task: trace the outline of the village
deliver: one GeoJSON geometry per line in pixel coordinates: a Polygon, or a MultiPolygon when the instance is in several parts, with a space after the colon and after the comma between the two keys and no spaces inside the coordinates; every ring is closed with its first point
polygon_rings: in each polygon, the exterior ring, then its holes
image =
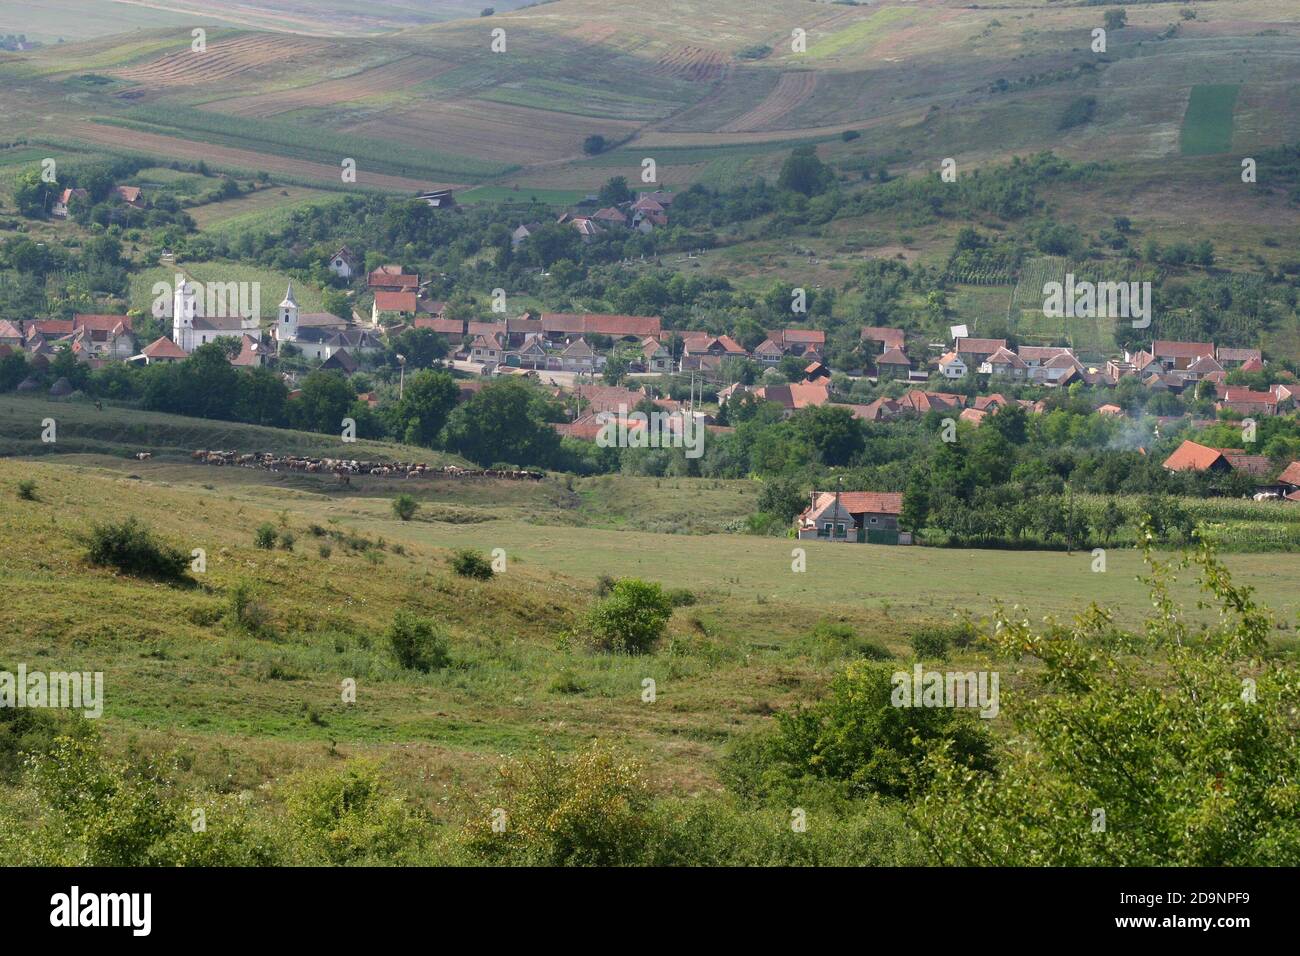
{"type": "MultiPolygon", "coordinates": [[[[162,258],[176,276],[154,303],[153,318],[170,323],[170,333],[141,343],[133,314],[75,314],[70,318],[0,322],[0,355],[23,354],[31,371],[16,389],[62,399],[75,391],[64,376],[45,386],[41,373],[63,352],[91,370],[115,363],[149,366],[182,363],[201,346],[221,344],[233,369],[265,369],[283,379],[290,399],[300,395],[303,376],[316,370],[366,382],[389,381],[395,359],[399,400],[408,369],[399,344],[408,333],[437,337],[443,357],[432,363],[456,375],[460,402],[471,398],[492,381],[513,378],[533,383],[566,409],[565,419],[548,425],[562,438],[606,445],[610,434],[627,447],[664,446],[699,427],[705,437],[734,433],[730,412],[740,402],[767,404],[784,420],[808,409],[841,410],[859,423],[887,423],[928,417],[977,429],[1004,408],[1042,415],[1055,394],[1085,390],[1098,417],[1125,418],[1120,392],[1182,397],[1211,413],[1155,414],[1154,437],[1180,427],[1207,428],[1221,421],[1250,423],[1293,411],[1299,383],[1284,371],[1266,387],[1229,383],[1267,371],[1262,350],[1163,339],[1098,360],[1064,345],[1017,344],[1013,339],[971,336],[965,324],[951,326],[948,341],[901,328],[866,326],[857,332],[855,349],[836,353],[849,367],[832,367],[826,330],[799,323],[770,329],[748,348],[726,331],[670,327],[657,315],[526,310],[509,316],[495,295],[491,318],[463,314],[427,294],[430,283],[396,263],[381,263],[368,270],[362,257],[343,244],[323,265],[348,296],[347,309],[305,311],[290,281],[269,323],[260,315],[260,287],[248,292],[234,283],[201,283],[167,252],[162,258]],[[855,400],[864,387],[876,392],[870,401],[855,400]]],[[[795,516],[791,533],[798,538],[900,544],[914,543],[912,530],[900,528],[903,493],[865,488],[814,491],[806,507],[795,516]]],[[[1254,499],[1300,502],[1300,462],[1279,463],[1241,447],[1212,447],[1188,439],[1163,461],[1166,471],[1248,476],[1254,499]]],[[[674,194],[655,190],[591,212],[566,211],[550,227],[573,228],[585,243],[613,229],[646,234],[669,223],[674,194]]],[[[274,468],[274,452],[203,452],[204,462],[274,468]]],[[[282,464],[339,476],[388,474],[340,461],[282,464]]],[[[517,251],[538,236],[542,224],[526,221],[509,233],[510,247],[517,251]]],[[[139,210],[149,201],[140,187],[115,186],[114,200],[139,210]]],[[[52,215],[64,219],[81,196],[72,188],[57,196],[52,215]]],[[[420,195],[429,208],[456,209],[450,190],[420,195]]],[[[381,393],[371,385],[357,396],[372,408],[382,406],[381,393]]],[[[425,469],[400,467],[393,474],[422,476],[425,469]]]]}

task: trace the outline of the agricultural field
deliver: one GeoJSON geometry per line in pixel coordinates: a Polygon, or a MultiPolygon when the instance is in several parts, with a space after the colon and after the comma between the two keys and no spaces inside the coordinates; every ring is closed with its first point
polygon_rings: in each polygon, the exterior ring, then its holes
{"type": "Polygon", "coordinates": [[[321,203],[338,201],[338,194],[327,191],[294,186],[279,187],[275,186],[236,198],[197,206],[187,210],[200,230],[210,233],[226,233],[233,234],[252,229],[267,230],[287,221],[295,210],[321,203]]]}
{"type": "Polygon", "coordinates": [[[1183,122],[1180,142],[1183,155],[1192,156],[1227,152],[1231,148],[1233,135],[1233,113],[1239,90],[1236,85],[1228,84],[1198,85],[1192,88],[1183,122]]]}

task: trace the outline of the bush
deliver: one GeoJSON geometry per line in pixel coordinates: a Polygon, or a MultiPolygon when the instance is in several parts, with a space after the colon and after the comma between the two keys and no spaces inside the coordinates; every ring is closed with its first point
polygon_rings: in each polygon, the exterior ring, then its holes
{"type": "Polygon", "coordinates": [[[150,531],[133,516],[121,522],[97,524],[83,540],[87,550],[87,559],[92,565],[112,567],[125,574],[172,582],[188,581],[186,573],[189,557],[177,549],[154,539],[150,531]]]}
{"type": "Polygon", "coordinates": [[[37,500],[36,490],[37,486],[35,481],[31,480],[19,480],[17,487],[17,497],[22,500],[33,501],[37,500]]]}
{"type": "Polygon", "coordinates": [[[266,522],[259,526],[255,532],[255,543],[256,547],[261,549],[270,550],[275,547],[277,532],[273,524],[266,522]]]}
{"type": "Polygon", "coordinates": [[[386,632],[386,639],[400,665],[404,668],[426,672],[447,667],[451,662],[449,647],[446,637],[437,629],[432,621],[405,611],[398,611],[386,632]]]}
{"type": "Polygon", "coordinates": [[[255,585],[247,581],[239,581],[231,587],[228,595],[226,621],[231,628],[256,636],[268,636],[272,633],[269,611],[259,597],[255,585]]]}
{"type": "Polygon", "coordinates": [[[596,595],[602,598],[608,595],[613,589],[617,582],[615,578],[608,574],[602,574],[597,579],[595,590],[596,595]]]}
{"type": "Polygon", "coordinates": [[[398,795],[389,793],[377,766],[369,762],[356,760],[339,769],[308,771],[290,782],[285,802],[290,825],[299,838],[298,845],[305,862],[337,865],[393,861],[398,855],[421,843],[416,822],[398,795]]]}
{"type": "Polygon", "coordinates": [[[697,599],[694,593],[688,589],[684,588],[672,588],[664,593],[673,607],[683,607],[692,606],[696,603],[697,599]]]}
{"type": "Polygon", "coordinates": [[[401,494],[394,499],[392,503],[392,508],[394,515],[403,521],[410,521],[415,515],[419,508],[419,504],[411,494],[401,494]]]}
{"type": "Polygon", "coordinates": [[[471,550],[461,550],[456,553],[451,560],[452,569],[460,576],[483,580],[493,578],[493,570],[490,562],[479,554],[471,550]]]}
{"type": "Polygon", "coordinates": [[[466,845],[471,855],[483,861],[545,866],[570,865],[614,866],[634,863],[644,851],[650,831],[650,794],[640,765],[596,744],[566,762],[552,751],[524,760],[514,760],[500,768],[500,782],[493,802],[466,830],[466,845]]]}
{"type": "Polygon", "coordinates": [[[605,650],[632,653],[647,653],[662,635],[672,612],[672,603],[659,585],[635,579],[624,579],[617,582],[609,595],[597,603],[589,612],[586,619],[586,625],[595,645],[605,650]]]}
{"type": "Polygon", "coordinates": [[[873,793],[888,797],[913,798],[926,793],[935,775],[928,757],[943,751],[952,762],[967,771],[991,772],[994,768],[990,737],[976,718],[947,707],[906,707],[893,705],[892,665],[857,660],[832,681],[829,695],[811,706],[775,715],[776,729],[769,738],[758,741],[732,763],[728,773],[737,793],[747,796],[773,790],[773,781],[784,779],[800,785],[821,780],[842,783],[853,798],[873,793]]]}
{"type": "Polygon", "coordinates": [[[926,629],[913,634],[910,639],[911,645],[915,654],[918,659],[933,659],[942,660],[947,658],[950,645],[950,635],[945,629],[926,629]]]}
{"type": "Polygon", "coordinates": [[[279,547],[283,550],[292,551],[296,540],[295,535],[287,529],[279,532],[277,538],[279,547]]]}
{"type": "Polygon", "coordinates": [[[318,552],[321,558],[326,559],[330,558],[332,551],[332,547],[327,543],[323,543],[319,545],[318,552]]]}
{"type": "Polygon", "coordinates": [[[861,657],[870,660],[887,660],[893,656],[887,649],[875,642],[859,636],[853,627],[847,624],[824,619],[818,622],[809,634],[807,640],[810,650],[810,656],[819,664],[849,657],[861,657]]]}

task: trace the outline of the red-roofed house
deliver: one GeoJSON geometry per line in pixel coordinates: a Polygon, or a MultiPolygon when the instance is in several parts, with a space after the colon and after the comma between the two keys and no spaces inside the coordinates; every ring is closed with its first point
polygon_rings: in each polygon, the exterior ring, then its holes
{"type": "Polygon", "coordinates": [[[897,345],[889,348],[876,359],[877,379],[890,379],[901,378],[906,379],[909,375],[912,363],[905,353],[897,345]]]}
{"type": "Polygon", "coordinates": [[[1151,353],[1155,361],[1159,363],[1167,370],[1186,369],[1198,358],[1204,355],[1214,357],[1215,351],[1214,343],[1199,343],[1156,340],[1152,346],[1151,353]]]}
{"type": "Polygon", "coordinates": [[[419,274],[406,274],[401,265],[384,265],[371,272],[368,277],[368,285],[371,290],[382,290],[396,292],[415,292],[419,287],[419,274]]]}
{"type": "Polygon", "coordinates": [[[376,291],[372,311],[372,324],[379,325],[381,315],[386,314],[408,316],[414,316],[418,311],[418,300],[416,291],[393,291],[382,290],[376,291]]]}
{"type": "Polygon", "coordinates": [[[187,353],[174,343],[169,337],[163,336],[146,346],[139,355],[132,357],[131,361],[142,361],[146,364],[167,363],[182,361],[187,358],[187,353]]]}
{"type": "Polygon", "coordinates": [[[1269,460],[1266,456],[1246,454],[1242,449],[1222,449],[1205,446],[1187,439],[1162,464],[1169,471],[1180,471],[1211,472],[1220,474],[1236,471],[1244,472],[1260,478],[1271,470],[1269,460]]]}
{"type": "Polygon", "coordinates": [[[890,544],[910,543],[910,535],[900,536],[897,522],[902,510],[903,494],[883,492],[812,492],[810,506],[796,517],[797,537],[802,540],[823,540],[835,542],[876,543],[890,544]]]}
{"type": "Polygon", "coordinates": [[[879,344],[881,352],[887,352],[892,349],[903,349],[905,342],[905,330],[885,327],[864,327],[861,332],[861,341],[879,344]]]}

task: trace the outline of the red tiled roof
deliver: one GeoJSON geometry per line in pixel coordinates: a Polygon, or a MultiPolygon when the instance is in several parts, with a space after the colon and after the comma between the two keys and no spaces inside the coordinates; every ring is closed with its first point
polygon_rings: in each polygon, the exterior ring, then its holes
{"type": "Polygon", "coordinates": [[[876,359],[876,365],[886,364],[910,367],[912,363],[903,351],[899,348],[895,346],[887,348],[885,352],[876,359]]]}
{"type": "Polygon", "coordinates": [[[996,339],[960,337],[956,339],[955,352],[962,353],[991,354],[1007,346],[1007,339],[996,339]]]}
{"type": "Polygon", "coordinates": [[[379,311],[414,313],[417,311],[417,296],[415,292],[380,291],[375,291],[375,304],[379,311]]]}
{"type": "Polygon", "coordinates": [[[132,318],[126,315],[86,314],[75,314],[73,320],[74,330],[83,328],[92,331],[110,332],[120,324],[128,331],[132,331],[132,318]]]}
{"type": "Polygon", "coordinates": [[[1169,470],[1180,471],[1184,470],[1203,471],[1210,468],[1225,456],[1221,450],[1204,446],[1190,440],[1186,440],[1164,461],[1163,466],[1169,470]]]}
{"type": "Polygon", "coordinates": [[[661,319],[657,316],[642,316],[602,314],[544,313],[541,318],[543,329],[547,332],[585,334],[600,334],[618,337],[633,335],[643,337],[661,335],[661,319]]]}
{"type": "Polygon", "coordinates": [[[1213,343],[1200,343],[1157,340],[1153,344],[1152,353],[1155,357],[1195,359],[1203,355],[1213,356],[1216,352],[1213,343]]]}
{"type": "Polygon", "coordinates": [[[1278,480],[1281,483],[1300,486],[1300,460],[1296,461],[1292,461],[1280,474],[1278,480]]]}
{"type": "Polygon", "coordinates": [[[163,336],[151,343],[142,350],[142,354],[151,359],[168,358],[185,359],[188,355],[168,337],[163,336]]]}
{"type": "Polygon", "coordinates": [[[905,342],[905,330],[886,327],[864,327],[861,332],[861,340],[880,342],[886,351],[897,348],[902,348],[905,342]]]}
{"type": "Polygon", "coordinates": [[[427,328],[442,334],[457,336],[463,336],[465,332],[465,322],[461,320],[417,316],[414,320],[413,324],[415,328],[427,328]]]}
{"type": "MultiPolygon", "coordinates": [[[[854,515],[867,513],[897,515],[901,513],[903,493],[876,492],[864,491],[862,492],[840,492],[838,496],[840,507],[849,513],[854,515]]],[[[819,512],[835,503],[836,492],[817,492],[814,504],[803,512],[801,518],[819,512]]]]}

